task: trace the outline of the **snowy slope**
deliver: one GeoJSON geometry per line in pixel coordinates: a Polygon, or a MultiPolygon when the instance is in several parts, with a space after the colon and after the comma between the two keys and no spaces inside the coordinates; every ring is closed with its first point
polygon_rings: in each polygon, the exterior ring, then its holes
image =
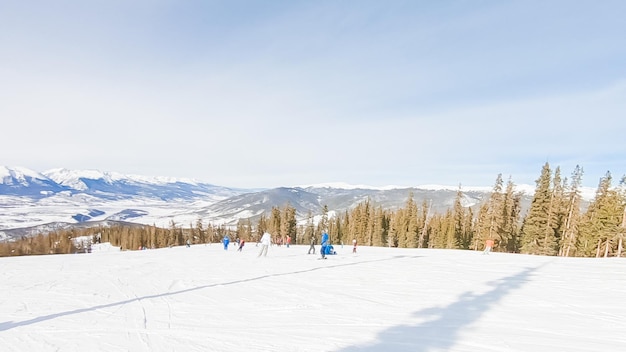
{"type": "Polygon", "coordinates": [[[601,259],[548,257],[466,251],[359,247],[356,255],[349,247],[337,248],[339,254],[320,261],[317,255],[307,255],[307,246],[271,247],[267,257],[256,258],[258,247],[248,242],[241,253],[232,248],[225,252],[219,244],[128,252],[102,247],[89,254],[0,258],[0,341],[3,351],[272,351],[331,351],[432,352],[437,351],[544,352],[621,351],[626,345],[626,306],[622,303],[626,292],[626,263],[624,258],[601,259]]]}

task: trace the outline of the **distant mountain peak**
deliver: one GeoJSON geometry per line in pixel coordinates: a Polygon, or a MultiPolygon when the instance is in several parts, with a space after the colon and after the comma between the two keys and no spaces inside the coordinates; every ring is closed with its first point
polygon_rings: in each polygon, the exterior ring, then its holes
{"type": "Polygon", "coordinates": [[[47,178],[43,175],[37,172],[27,168],[23,167],[16,167],[0,166],[0,184],[11,184],[15,183],[26,184],[31,180],[46,180],[47,178]]]}
{"type": "Polygon", "coordinates": [[[85,184],[80,180],[101,180],[107,183],[111,184],[118,181],[127,181],[146,184],[159,185],[182,183],[193,185],[209,184],[190,178],[180,178],[161,176],[148,176],[105,171],[95,170],[70,170],[63,168],[45,170],[43,174],[58,183],[66,185],[74,185],[85,184]]]}

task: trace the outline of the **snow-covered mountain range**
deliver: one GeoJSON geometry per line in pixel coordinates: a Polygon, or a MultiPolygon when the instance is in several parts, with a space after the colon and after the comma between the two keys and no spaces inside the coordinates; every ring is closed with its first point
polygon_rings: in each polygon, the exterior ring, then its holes
{"type": "MultiPolygon", "coordinates": [[[[174,221],[178,226],[190,227],[200,218],[205,223],[234,225],[241,219],[250,218],[254,220],[274,207],[282,207],[288,204],[296,209],[298,218],[304,220],[307,214],[320,215],[324,204],[333,212],[342,212],[369,198],[373,204],[392,209],[403,206],[411,193],[418,204],[428,201],[435,211],[442,211],[452,206],[458,187],[432,185],[411,187],[392,186],[380,188],[342,184],[326,184],[268,189],[242,189],[219,186],[190,179],[179,179],[164,177],[150,177],[89,170],[54,169],[42,172],[37,172],[26,168],[0,166],[0,241],[13,237],[38,233],[47,229],[106,221],[121,221],[167,227],[174,221]]],[[[491,187],[462,188],[464,206],[477,205],[491,191],[491,187]]],[[[529,201],[535,187],[521,185],[516,187],[529,201]]]]}

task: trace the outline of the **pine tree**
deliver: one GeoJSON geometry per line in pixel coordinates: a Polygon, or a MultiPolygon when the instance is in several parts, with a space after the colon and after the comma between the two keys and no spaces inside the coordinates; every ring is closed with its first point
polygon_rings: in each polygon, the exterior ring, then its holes
{"type": "Polygon", "coordinates": [[[495,240],[499,243],[500,239],[499,232],[504,222],[503,216],[504,208],[503,182],[502,175],[498,174],[497,178],[489,198],[480,208],[477,221],[478,235],[477,242],[474,247],[482,250],[485,242],[487,239],[495,240]]]}
{"type": "Polygon", "coordinates": [[[515,186],[510,177],[503,198],[501,213],[502,211],[501,222],[498,227],[498,238],[500,250],[513,253],[518,252],[520,244],[519,231],[520,223],[521,201],[521,194],[513,192],[515,186]]]}
{"type": "Polygon", "coordinates": [[[388,217],[385,212],[381,206],[376,208],[374,215],[373,234],[372,246],[383,246],[387,245],[387,240],[389,228],[389,222],[388,217]]]}
{"type": "Polygon", "coordinates": [[[605,176],[601,179],[594,199],[588,208],[583,218],[580,228],[579,250],[583,256],[607,256],[617,253],[619,244],[620,235],[623,231],[624,209],[626,205],[625,197],[619,189],[611,189],[612,176],[608,171],[605,176]]]}
{"type": "Polygon", "coordinates": [[[552,226],[555,228],[557,241],[557,255],[559,250],[561,247],[561,242],[563,242],[563,236],[562,238],[563,231],[567,217],[567,198],[566,193],[567,183],[567,179],[563,180],[561,178],[560,167],[556,167],[552,184],[553,204],[552,209],[554,225],[552,226]]]}
{"type": "Polygon", "coordinates": [[[422,204],[422,211],[420,225],[421,223],[421,229],[417,230],[419,231],[418,244],[418,248],[428,247],[429,240],[428,235],[429,222],[431,217],[432,205],[432,198],[427,202],[425,199],[422,204]]]}
{"type": "Polygon", "coordinates": [[[445,248],[447,247],[449,231],[450,229],[449,222],[445,220],[445,215],[439,214],[434,214],[432,217],[430,222],[432,231],[428,243],[428,248],[445,248]]]}
{"type": "Polygon", "coordinates": [[[346,209],[342,214],[338,214],[334,217],[335,221],[335,230],[337,234],[338,240],[339,242],[346,241],[351,241],[351,239],[355,238],[351,228],[352,221],[351,220],[352,217],[350,212],[346,209]]]}
{"type": "Polygon", "coordinates": [[[565,197],[565,216],[562,229],[561,230],[561,239],[559,254],[561,256],[566,256],[575,255],[576,249],[578,226],[581,217],[580,210],[581,202],[580,189],[582,182],[583,169],[577,165],[572,173],[571,182],[568,187],[566,182],[565,197]]]}
{"type": "Polygon", "coordinates": [[[296,241],[297,226],[296,213],[296,209],[288,203],[285,207],[282,213],[281,226],[281,231],[282,235],[285,239],[289,237],[294,241],[296,241]]]}
{"type": "MultiPolygon", "coordinates": [[[[318,223],[316,233],[321,235],[322,233],[327,232],[329,227],[328,216],[329,211],[327,205],[322,206],[322,214],[320,219],[318,223]]],[[[331,235],[330,233],[329,236],[331,235]]]]}
{"type": "Polygon", "coordinates": [[[536,182],[536,187],[535,191],[529,212],[524,221],[522,228],[521,249],[523,253],[546,255],[556,255],[558,247],[557,236],[557,224],[555,220],[555,199],[551,187],[551,170],[548,162],[543,165],[541,176],[536,182]]]}
{"type": "Polygon", "coordinates": [[[405,238],[404,241],[406,248],[417,248],[419,239],[418,234],[418,225],[417,220],[418,212],[417,205],[414,200],[413,192],[410,192],[407,201],[405,205],[406,216],[405,217],[404,234],[405,238]]]}
{"type": "Polygon", "coordinates": [[[206,235],[202,220],[199,216],[198,219],[196,221],[196,230],[198,238],[197,237],[197,242],[200,243],[206,243],[206,235]]]}
{"type": "Polygon", "coordinates": [[[400,209],[390,214],[389,225],[389,229],[387,241],[387,247],[402,247],[400,241],[400,237],[398,233],[398,229],[403,220],[400,217],[401,209],[400,209]]]}
{"type": "Polygon", "coordinates": [[[273,236],[273,240],[279,243],[283,235],[280,231],[281,229],[281,212],[279,208],[274,205],[271,210],[267,231],[273,236]]]}
{"type": "Polygon", "coordinates": [[[447,209],[445,214],[442,218],[442,229],[444,233],[445,243],[443,248],[448,249],[455,249],[459,248],[459,244],[457,240],[458,239],[456,231],[454,217],[452,209],[447,209]]]}
{"type": "Polygon", "coordinates": [[[402,248],[407,248],[406,224],[408,223],[407,216],[407,210],[403,208],[398,208],[394,217],[393,226],[394,233],[397,239],[397,247],[402,248]]]}
{"type": "Polygon", "coordinates": [[[266,213],[262,213],[259,219],[257,227],[256,235],[254,239],[254,240],[258,242],[262,236],[268,229],[267,220],[265,214],[266,213]]]}
{"type": "Polygon", "coordinates": [[[335,216],[329,221],[331,225],[331,229],[330,232],[335,234],[336,239],[337,237],[337,242],[342,243],[343,243],[345,235],[345,231],[342,225],[342,221],[340,217],[339,216],[335,216]]]}
{"type": "Polygon", "coordinates": [[[454,233],[455,241],[457,245],[457,248],[469,249],[471,243],[471,239],[467,237],[465,226],[465,209],[462,204],[463,194],[460,185],[457,191],[453,205],[453,211],[452,215],[453,219],[454,233]]]}

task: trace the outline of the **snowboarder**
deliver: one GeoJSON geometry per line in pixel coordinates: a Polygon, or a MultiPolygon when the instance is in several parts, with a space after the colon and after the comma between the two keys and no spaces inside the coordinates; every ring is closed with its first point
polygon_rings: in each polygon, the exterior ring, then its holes
{"type": "Polygon", "coordinates": [[[224,246],[224,250],[228,250],[228,246],[230,241],[230,237],[229,239],[228,235],[225,235],[222,241],[224,246]]]}

